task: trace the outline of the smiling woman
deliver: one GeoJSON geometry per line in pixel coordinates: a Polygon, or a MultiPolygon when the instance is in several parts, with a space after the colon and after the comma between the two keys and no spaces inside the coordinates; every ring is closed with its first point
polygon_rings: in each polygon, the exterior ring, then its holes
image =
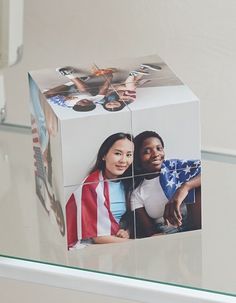
{"type": "Polygon", "coordinates": [[[154,134],[148,134],[156,137],[147,137],[143,142],[142,146],[140,150],[140,161],[141,159],[143,169],[145,173],[151,173],[155,172],[159,173],[161,169],[162,164],[164,160],[165,155],[164,150],[164,143],[161,137],[157,134],[153,133],[154,134]]]}
{"type": "Polygon", "coordinates": [[[200,199],[199,190],[201,185],[200,168],[200,160],[183,160],[177,159],[165,160],[164,143],[160,135],[152,131],[144,131],[135,137],[134,141],[135,145],[135,166],[136,175],[141,175],[135,179],[135,188],[131,196],[131,207],[135,214],[136,218],[137,237],[145,237],[163,233],[167,234],[194,229],[199,229],[201,225],[201,215],[199,211],[200,207],[200,199]],[[194,209],[198,214],[197,219],[194,215],[194,209]],[[189,216],[192,212],[194,219],[189,216]]]}
{"type": "Polygon", "coordinates": [[[108,152],[104,156],[102,160],[105,161],[105,169],[104,174],[106,179],[114,179],[118,177],[124,173],[128,168],[132,162],[133,158],[133,144],[128,138],[124,138],[124,139],[117,140],[111,147],[108,152]]]}
{"type": "Polygon", "coordinates": [[[133,156],[134,146],[131,135],[126,133],[117,133],[108,137],[102,144],[98,152],[96,163],[88,176],[83,183],[71,196],[66,205],[67,231],[68,247],[70,248],[76,245],[89,242],[102,244],[105,243],[112,243],[125,241],[129,238],[128,223],[125,218],[126,210],[126,204],[125,183],[129,182],[128,179],[121,179],[119,178],[131,176],[131,171],[130,167],[133,160],[133,156]]]}

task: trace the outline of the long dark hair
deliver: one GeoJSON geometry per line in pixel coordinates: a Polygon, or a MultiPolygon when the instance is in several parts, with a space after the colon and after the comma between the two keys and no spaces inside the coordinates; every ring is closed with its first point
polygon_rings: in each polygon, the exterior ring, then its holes
{"type": "Polygon", "coordinates": [[[112,112],[119,111],[123,109],[126,105],[125,102],[118,100],[117,101],[120,105],[119,107],[109,108],[108,108],[105,106],[111,102],[112,101],[105,100],[105,101],[102,105],[105,110],[112,112]]]}
{"type": "Polygon", "coordinates": [[[120,97],[117,92],[113,91],[115,92],[112,92],[106,96],[105,96],[104,100],[105,100],[103,104],[102,105],[105,110],[113,112],[122,110],[126,105],[123,101],[120,100],[120,97]],[[119,107],[109,108],[108,108],[105,106],[111,102],[113,101],[117,101],[120,105],[119,107]]]}
{"type": "Polygon", "coordinates": [[[140,157],[140,150],[142,146],[144,141],[149,138],[153,137],[159,139],[161,143],[163,148],[164,148],[164,142],[160,135],[157,133],[153,131],[144,131],[136,136],[134,139],[134,148],[135,152],[134,153],[134,167],[135,175],[138,176],[138,177],[135,178],[135,188],[139,185],[141,184],[144,179],[144,176],[139,176],[138,175],[146,174],[142,167],[142,163],[140,157]]]}
{"type": "Polygon", "coordinates": [[[96,106],[91,100],[90,104],[89,104],[85,106],[81,106],[80,104],[76,104],[73,106],[73,110],[75,111],[86,112],[94,110],[96,107],[96,106]]]}
{"type": "MultiPolygon", "coordinates": [[[[110,135],[108,138],[107,137],[100,147],[98,152],[96,162],[94,166],[91,170],[90,173],[95,172],[93,171],[99,170],[103,172],[104,174],[105,168],[105,162],[103,159],[103,158],[108,152],[115,142],[122,139],[127,139],[133,142],[133,138],[131,134],[127,133],[126,133],[121,132],[110,135]]],[[[125,171],[123,175],[119,176],[122,177],[126,177],[131,176],[132,171],[131,164],[130,167],[125,171]]]]}

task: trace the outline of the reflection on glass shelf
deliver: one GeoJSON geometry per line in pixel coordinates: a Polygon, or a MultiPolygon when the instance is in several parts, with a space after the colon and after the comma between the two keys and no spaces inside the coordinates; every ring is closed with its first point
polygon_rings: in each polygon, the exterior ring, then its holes
{"type": "Polygon", "coordinates": [[[13,132],[0,128],[0,180],[1,184],[0,195],[0,239],[0,254],[10,256],[63,265],[100,272],[131,277],[189,287],[236,295],[236,263],[235,259],[236,251],[236,242],[235,238],[236,224],[235,216],[236,206],[235,202],[236,190],[234,178],[235,168],[234,156],[227,157],[203,151],[203,184],[202,188],[203,196],[203,230],[164,236],[160,236],[129,241],[121,244],[91,245],[82,250],[66,251],[55,221],[54,215],[45,213],[41,205],[36,199],[34,192],[33,157],[30,131],[13,132]],[[39,215],[42,219],[39,225],[39,215]]]}

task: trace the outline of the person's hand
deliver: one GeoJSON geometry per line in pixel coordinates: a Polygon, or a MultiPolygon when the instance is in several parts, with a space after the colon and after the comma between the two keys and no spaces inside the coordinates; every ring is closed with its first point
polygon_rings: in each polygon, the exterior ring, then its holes
{"type": "Polygon", "coordinates": [[[124,238],[129,239],[129,234],[127,230],[121,229],[117,232],[116,236],[120,238],[124,238]]]}
{"type": "Polygon", "coordinates": [[[168,225],[168,223],[176,227],[181,226],[182,224],[182,217],[180,209],[181,204],[188,194],[189,191],[187,183],[186,183],[182,185],[181,186],[175,193],[168,203],[166,204],[164,214],[163,216],[166,224],[168,225]]]}

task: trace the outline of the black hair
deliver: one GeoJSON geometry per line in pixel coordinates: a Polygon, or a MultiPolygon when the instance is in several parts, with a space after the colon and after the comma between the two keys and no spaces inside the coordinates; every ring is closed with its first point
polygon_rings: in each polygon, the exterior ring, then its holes
{"type": "MultiPolygon", "coordinates": [[[[105,168],[105,162],[103,159],[103,158],[108,152],[115,142],[122,139],[127,139],[133,142],[133,136],[127,133],[120,132],[109,136],[110,137],[107,137],[100,147],[98,152],[96,162],[94,166],[91,170],[90,173],[91,173],[97,170],[101,170],[104,174],[105,168]]],[[[127,171],[121,176],[119,177],[130,176],[131,176],[131,169],[127,169],[127,171]]]]}
{"type": "MultiPolygon", "coordinates": [[[[90,173],[91,173],[97,170],[101,170],[104,173],[106,166],[105,162],[102,158],[108,153],[110,149],[116,141],[123,139],[127,139],[133,142],[133,138],[131,134],[127,133],[120,132],[109,136],[109,137],[105,139],[105,140],[100,147],[98,152],[96,162],[94,166],[91,170],[90,173]]],[[[123,183],[126,199],[127,212],[123,215],[125,221],[129,221],[127,218],[130,218],[130,214],[129,212],[130,208],[129,201],[129,195],[131,194],[131,190],[133,183],[133,181],[131,177],[132,175],[132,165],[128,166],[130,167],[118,178],[122,178],[121,181],[123,183]],[[126,215],[127,217],[125,220],[126,215]]],[[[130,222],[127,224],[130,225],[130,222]]]]}
{"type": "Polygon", "coordinates": [[[119,107],[109,108],[108,108],[105,106],[111,102],[113,102],[106,99],[105,100],[105,101],[102,105],[105,110],[113,112],[122,110],[126,105],[125,102],[118,100],[114,100],[120,104],[120,105],[119,107]]]}
{"type": "MultiPolygon", "coordinates": [[[[143,144],[143,143],[146,139],[154,137],[155,138],[159,139],[161,143],[163,148],[164,148],[164,142],[160,135],[157,133],[153,131],[144,131],[136,136],[134,139],[134,151],[135,149],[134,156],[134,163],[135,175],[137,175],[144,174],[145,172],[142,167],[142,165],[140,157],[140,150],[143,144]]],[[[135,187],[137,187],[144,179],[143,175],[139,177],[137,177],[135,181],[135,187]]]]}
{"type": "Polygon", "coordinates": [[[80,104],[76,104],[73,106],[73,110],[82,112],[86,112],[94,110],[96,107],[96,106],[91,100],[91,103],[85,106],[81,106],[80,104]]]}

